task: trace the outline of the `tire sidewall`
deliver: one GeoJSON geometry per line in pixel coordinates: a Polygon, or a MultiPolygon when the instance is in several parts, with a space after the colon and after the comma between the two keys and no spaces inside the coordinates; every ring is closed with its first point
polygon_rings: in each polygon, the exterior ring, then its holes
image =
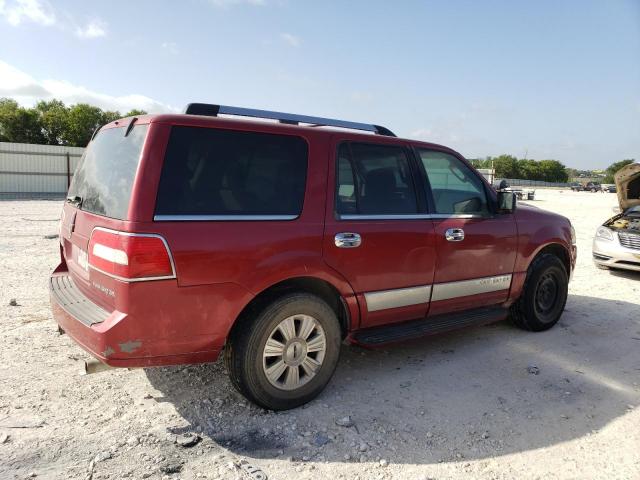
{"type": "Polygon", "coordinates": [[[527,319],[527,323],[535,330],[545,330],[552,327],[558,321],[564,310],[568,295],[568,277],[565,269],[560,260],[554,256],[549,256],[541,261],[531,273],[527,285],[527,289],[525,292],[525,307],[527,319]],[[550,318],[542,318],[536,308],[536,294],[540,280],[546,273],[550,273],[557,277],[557,299],[550,318]]]}
{"type": "Polygon", "coordinates": [[[323,301],[317,297],[307,294],[294,294],[281,299],[266,308],[258,317],[248,333],[250,337],[247,347],[246,354],[245,375],[258,403],[273,409],[293,408],[309,401],[320,393],[332,377],[338,362],[340,352],[341,334],[338,320],[332,309],[323,301]],[[320,369],[310,381],[296,390],[290,391],[276,388],[268,380],[263,369],[263,349],[270,334],[283,319],[296,314],[303,314],[312,316],[319,322],[324,331],[326,343],[326,350],[324,359],[320,369]]]}

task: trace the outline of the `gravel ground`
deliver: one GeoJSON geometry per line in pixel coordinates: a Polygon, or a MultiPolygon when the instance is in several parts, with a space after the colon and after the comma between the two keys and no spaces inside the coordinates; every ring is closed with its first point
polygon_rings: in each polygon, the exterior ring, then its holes
{"type": "Polygon", "coordinates": [[[567,306],[558,326],[539,335],[520,331],[505,323],[469,329],[374,351],[344,345],[337,373],[323,395],[305,407],[282,413],[270,413],[250,405],[232,389],[221,364],[138,370],[113,370],[89,376],[78,375],[85,353],[66,336],[58,335],[49,311],[47,280],[58,259],[58,240],[44,237],[56,234],[60,203],[47,201],[0,202],[0,259],[3,271],[0,288],[0,478],[111,479],[129,478],[290,479],[541,479],[564,478],[640,479],[640,275],[599,271],[590,262],[590,244],[596,226],[612,215],[616,195],[538,190],[537,206],[569,216],[577,229],[579,256],[567,306]]]}

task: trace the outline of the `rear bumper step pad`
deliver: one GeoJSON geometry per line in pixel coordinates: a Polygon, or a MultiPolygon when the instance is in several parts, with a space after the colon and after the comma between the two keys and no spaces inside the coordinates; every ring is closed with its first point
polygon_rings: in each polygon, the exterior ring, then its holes
{"type": "Polygon", "coordinates": [[[70,315],[79,321],[88,326],[101,323],[109,317],[110,313],[94,303],[83,294],[77,287],[69,275],[52,275],[50,279],[50,290],[53,298],[58,304],[63,309],[70,315]]]}

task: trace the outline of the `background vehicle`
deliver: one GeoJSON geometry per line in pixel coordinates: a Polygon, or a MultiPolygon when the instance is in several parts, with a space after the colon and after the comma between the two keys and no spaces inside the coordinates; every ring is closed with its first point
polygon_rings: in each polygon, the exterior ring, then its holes
{"type": "Polygon", "coordinates": [[[634,163],[624,167],[615,174],[616,189],[621,213],[611,218],[598,228],[593,243],[593,261],[599,268],[606,269],[610,268],[640,271],[640,164],[634,163]]]}
{"type": "Polygon", "coordinates": [[[518,200],[535,200],[535,190],[529,189],[524,189],[521,187],[512,187],[508,185],[504,188],[499,188],[504,184],[501,182],[506,182],[504,179],[500,182],[494,182],[493,186],[496,191],[502,190],[505,191],[513,192],[516,196],[518,200]]]}
{"type": "Polygon", "coordinates": [[[584,184],[573,185],[572,183],[571,189],[575,191],[588,191],[593,192],[602,191],[601,184],[596,182],[588,182],[584,184]]]}
{"type": "Polygon", "coordinates": [[[361,345],[375,346],[511,317],[517,326],[534,332],[549,329],[557,322],[565,306],[568,281],[576,262],[575,234],[567,218],[517,203],[513,192],[497,192],[457,153],[444,146],[396,138],[387,128],[369,124],[205,104],[191,104],[184,115],[151,115],[111,122],[96,134],[75,174],[61,220],[61,263],[51,276],[52,309],[58,325],[104,365],[133,367],[214,361],[223,350],[233,386],[257,404],[270,409],[292,408],[312,399],[326,386],[336,366],[342,338],[361,345]],[[220,118],[222,114],[273,119],[276,123],[220,118]]]}

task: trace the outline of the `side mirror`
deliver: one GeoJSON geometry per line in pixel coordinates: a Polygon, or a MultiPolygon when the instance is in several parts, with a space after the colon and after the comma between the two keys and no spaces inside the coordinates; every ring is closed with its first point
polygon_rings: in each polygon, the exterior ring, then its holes
{"type": "Polygon", "coordinates": [[[500,213],[512,213],[516,210],[517,197],[515,192],[509,191],[499,191],[497,195],[498,205],[498,209],[500,213]]]}
{"type": "Polygon", "coordinates": [[[504,180],[501,180],[498,187],[498,191],[507,189],[510,185],[508,184],[507,180],[503,179],[504,180]]]}

